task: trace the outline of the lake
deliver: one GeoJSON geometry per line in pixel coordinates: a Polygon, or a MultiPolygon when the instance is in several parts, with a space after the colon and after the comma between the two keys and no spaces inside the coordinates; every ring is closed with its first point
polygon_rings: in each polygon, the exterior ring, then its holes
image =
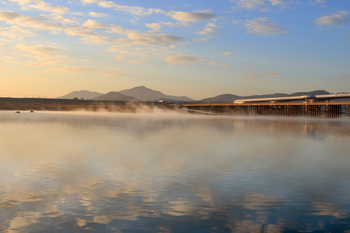
{"type": "Polygon", "coordinates": [[[12,111],[0,111],[0,232],[260,232],[350,232],[350,120],[346,118],[338,119],[304,118],[206,116],[157,111],[134,114],[81,112],[23,112],[16,114],[12,111]]]}

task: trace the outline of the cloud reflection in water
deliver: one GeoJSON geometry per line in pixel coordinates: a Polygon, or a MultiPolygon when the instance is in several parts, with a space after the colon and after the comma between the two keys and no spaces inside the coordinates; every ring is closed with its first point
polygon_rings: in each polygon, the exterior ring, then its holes
{"type": "Polygon", "coordinates": [[[290,230],[348,230],[350,173],[348,169],[350,162],[348,147],[350,127],[348,119],[328,120],[324,119],[216,117],[172,114],[158,114],[56,113],[14,114],[0,112],[1,133],[0,139],[0,232],[70,232],[74,231],[131,232],[279,232],[290,230]]]}

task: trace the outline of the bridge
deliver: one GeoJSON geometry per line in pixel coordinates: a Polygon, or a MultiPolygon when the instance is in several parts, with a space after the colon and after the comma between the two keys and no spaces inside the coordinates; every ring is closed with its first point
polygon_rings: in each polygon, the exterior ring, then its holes
{"type": "Polygon", "coordinates": [[[235,100],[234,103],[248,103],[267,102],[273,103],[276,102],[284,102],[297,101],[304,100],[305,102],[324,101],[329,101],[333,100],[340,99],[350,98],[350,94],[329,94],[327,95],[305,95],[301,96],[281,97],[270,98],[250,99],[245,99],[235,100]]]}
{"type": "Polygon", "coordinates": [[[350,94],[336,94],[332,95],[301,96],[289,97],[268,98],[260,99],[251,99],[237,100],[232,103],[210,103],[182,104],[182,107],[188,111],[193,113],[212,114],[245,115],[254,115],[277,116],[290,116],[319,117],[334,118],[345,117],[350,117],[350,101],[341,101],[338,99],[346,99],[350,98],[350,94]]]}

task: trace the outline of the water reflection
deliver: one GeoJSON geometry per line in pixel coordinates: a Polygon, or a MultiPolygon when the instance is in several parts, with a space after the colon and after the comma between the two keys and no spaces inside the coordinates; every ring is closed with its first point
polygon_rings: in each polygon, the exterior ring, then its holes
{"type": "Polygon", "coordinates": [[[57,113],[16,114],[2,111],[0,117],[0,182],[0,232],[85,232],[270,232],[323,231],[342,232],[349,229],[350,178],[348,145],[350,128],[349,119],[263,118],[216,117],[173,114],[169,113],[153,114],[57,113]]]}

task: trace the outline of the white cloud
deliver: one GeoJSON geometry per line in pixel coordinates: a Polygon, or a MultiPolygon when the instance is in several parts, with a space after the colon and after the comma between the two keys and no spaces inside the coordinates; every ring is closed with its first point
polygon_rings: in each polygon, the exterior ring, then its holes
{"type": "Polygon", "coordinates": [[[205,26],[210,27],[214,27],[219,28],[219,26],[218,26],[213,23],[209,23],[205,26]]]}
{"type": "Polygon", "coordinates": [[[30,30],[27,29],[23,27],[17,25],[13,25],[13,26],[3,29],[0,31],[0,35],[6,37],[13,39],[20,40],[24,39],[26,37],[33,36],[36,34],[30,30]]]}
{"type": "Polygon", "coordinates": [[[183,40],[179,37],[173,35],[165,34],[160,34],[142,33],[136,30],[128,30],[124,33],[126,33],[128,38],[116,39],[115,42],[118,43],[125,45],[125,46],[132,45],[146,46],[150,45],[155,46],[166,45],[170,45],[181,41],[183,40]]]}
{"type": "Polygon", "coordinates": [[[317,19],[315,19],[315,23],[319,25],[333,25],[331,24],[339,25],[344,24],[350,21],[350,18],[343,15],[347,15],[348,13],[344,11],[341,11],[337,14],[333,14],[330,16],[324,16],[317,19]]]}
{"type": "Polygon", "coordinates": [[[1,11],[0,9],[0,20],[5,21],[9,24],[16,25],[18,25],[22,27],[30,28],[39,30],[43,30],[60,31],[64,29],[64,26],[46,22],[45,23],[44,18],[38,18],[30,17],[15,13],[16,12],[1,11]]]}
{"type": "Polygon", "coordinates": [[[218,26],[212,23],[208,23],[202,31],[196,32],[196,34],[201,35],[206,35],[221,34],[221,32],[216,29],[212,28],[214,27],[218,27],[218,26]]]}
{"type": "Polygon", "coordinates": [[[42,0],[11,0],[9,1],[14,2],[23,7],[25,6],[31,8],[37,9],[45,11],[49,11],[59,13],[64,13],[69,12],[69,8],[60,6],[51,6],[47,3],[46,3],[42,0]],[[35,4],[30,4],[30,3],[34,3],[35,4]],[[31,5],[28,5],[29,4],[31,5]]]}
{"type": "MultiPolygon", "coordinates": [[[[266,0],[231,0],[231,2],[233,2],[237,4],[237,8],[238,7],[246,9],[252,10],[256,8],[260,8],[266,6],[265,1],[266,0]]],[[[279,5],[283,5],[288,3],[283,0],[268,0],[268,2],[270,2],[272,6],[279,5]]],[[[262,11],[266,11],[269,9],[265,9],[262,11]]]]}
{"type": "Polygon", "coordinates": [[[144,25],[150,28],[154,30],[152,31],[160,31],[160,30],[162,26],[158,23],[154,23],[148,24],[148,23],[144,25]]]}
{"type": "Polygon", "coordinates": [[[87,20],[82,26],[89,28],[108,28],[109,26],[105,24],[103,24],[95,20],[87,20]]]}
{"type": "Polygon", "coordinates": [[[202,61],[198,59],[197,58],[186,55],[177,55],[175,56],[170,56],[166,57],[164,61],[173,64],[186,65],[192,63],[202,61]]]}
{"type": "Polygon", "coordinates": [[[69,8],[60,6],[56,6],[54,7],[49,5],[49,4],[42,2],[43,3],[39,3],[34,5],[29,5],[30,8],[33,8],[45,11],[49,11],[59,13],[63,14],[61,13],[64,13],[69,12],[69,8]]]}
{"type": "Polygon", "coordinates": [[[80,1],[84,4],[90,4],[99,2],[99,0],[82,0],[80,1]]]}
{"type": "Polygon", "coordinates": [[[190,25],[186,22],[174,22],[176,23],[171,22],[167,22],[165,23],[161,23],[164,25],[170,27],[190,27],[190,25]]]}
{"type": "Polygon", "coordinates": [[[23,44],[17,44],[16,47],[19,51],[23,51],[32,54],[44,56],[55,56],[62,55],[62,54],[61,50],[55,47],[51,46],[50,47],[42,45],[32,45],[34,46],[23,44]]]}
{"type": "Polygon", "coordinates": [[[192,38],[193,41],[197,42],[197,43],[210,41],[210,39],[206,38],[192,38]]]}
{"type": "Polygon", "coordinates": [[[80,1],[84,4],[90,4],[95,3],[99,5],[100,7],[109,8],[114,8],[115,10],[119,10],[123,11],[128,12],[134,15],[141,16],[149,15],[153,13],[165,13],[165,12],[159,9],[146,9],[142,7],[132,6],[122,5],[112,1],[98,0],[82,0],[80,1]]]}
{"type": "Polygon", "coordinates": [[[208,20],[214,17],[215,16],[212,12],[211,10],[205,10],[201,11],[192,12],[174,11],[166,14],[168,15],[175,19],[179,21],[189,22],[193,22],[205,20],[208,20]]]}
{"type": "Polygon", "coordinates": [[[48,19],[53,21],[56,22],[66,25],[69,24],[76,24],[79,22],[75,19],[72,19],[66,18],[61,15],[57,13],[53,13],[53,15],[52,13],[48,19]]]}
{"type": "Polygon", "coordinates": [[[224,63],[212,62],[208,62],[208,64],[213,65],[227,66],[229,66],[229,64],[224,63]]]}
{"type": "Polygon", "coordinates": [[[252,9],[265,5],[264,0],[239,0],[235,1],[230,1],[232,2],[236,2],[238,7],[249,9],[251,10],[252,9]]]}
{"type": "Polygon", "coordinates": [[[246,20],[243,24],[247,29],[249,33],[262,34],[270,34],[285,33],[289,33],[286,31],[284,31],[278,27],[277,26],[275,23],[270,23],[266,22],[269,20],[266,18],[256,18],[253,20],[246,20]]]}
{"type": "Polygon", "coordinates": [[[232,52],[228,52],[221,54],[221,56],[227,56],[232,55],[232,52]]]}
{"type": "Polygon", "coordinates": [[[4,11],[0,10],[0,20],[5,21],[12,20],[20,17],[23,16],[19,14],[11,11],[4,11]]]}
{"type": "Polygon", "coordinates": [[[282,0],[267,0],[272,4],[270,5],[274,5],[287,4],[282,0]]]}
{"type": "Polygon", "coordinates": [[[93,17],[106,17],[111,16],[109,14],[101,13],[94,12],[90,12],[89,15],[93,17]]]}
{"type": "Polygon", "coordinates": [[[196,32],[196,34],[201,35],[210,35],[217,34],[221,34],[221,32],[215,29],[209,27],[205,27],[202,31],[196,32]]]}

